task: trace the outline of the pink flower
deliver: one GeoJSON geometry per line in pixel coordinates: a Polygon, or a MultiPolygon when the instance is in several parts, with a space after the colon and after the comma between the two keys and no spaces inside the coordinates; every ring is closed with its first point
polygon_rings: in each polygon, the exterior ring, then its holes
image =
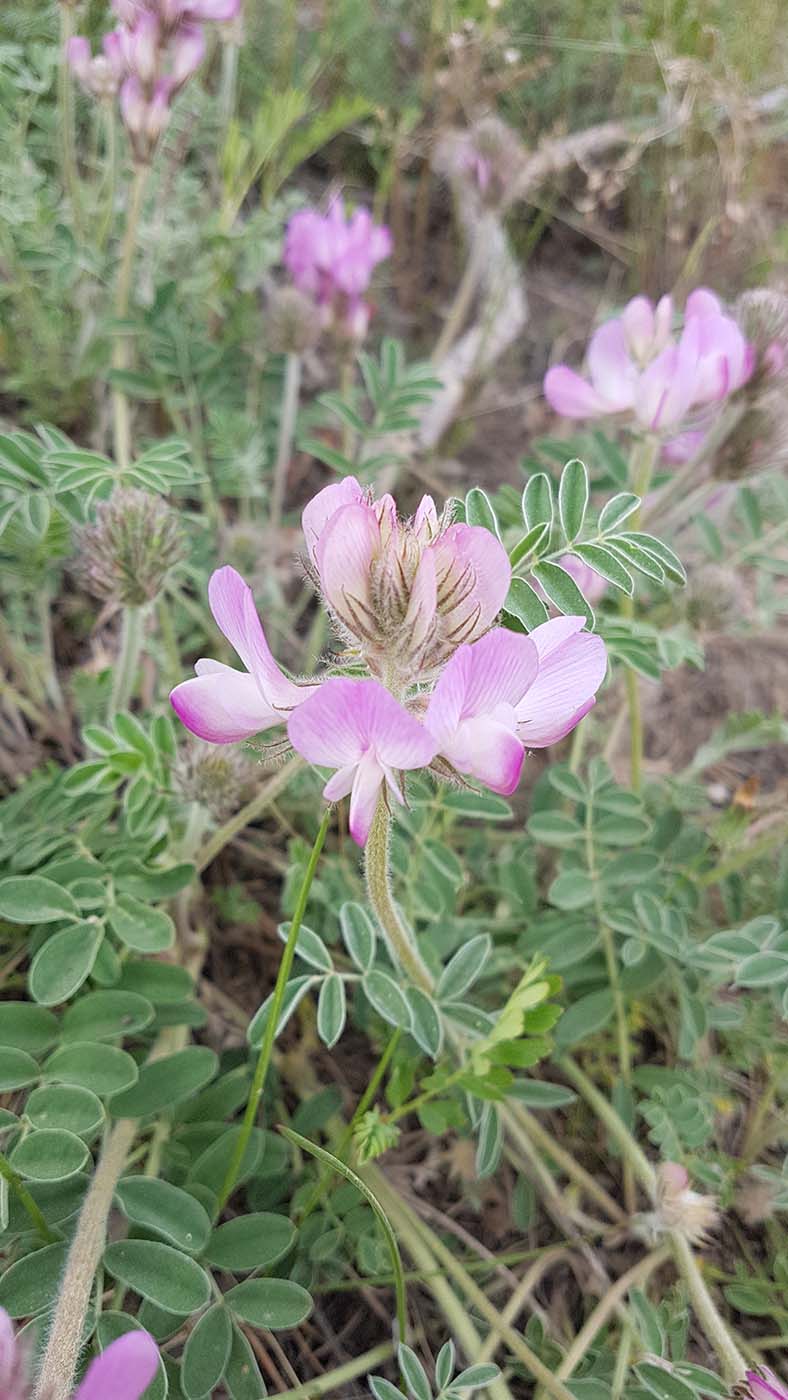
{"type": "Polygon", "coordinates": [[[369,317],[369,308],[363,298],[369,286],[375,266],[390,255],[392,238],[385,227],[375,225],[367,209],[358,208],[347,218],[342,200],[335,197],[324,216],[313,208],[302,209],[292,216],[286,231],[283,260],[296,288],[314,299],[320,309],[325,324],[339,327],[353,338],[364,338],[369,317]]]}
{"type": "Polygon", "coordinates": [[[85,90],[99,98],[113,97],[117,92],[125,67],[119,30],[114,30],[104,36],[102,43],[103,52],[93,57],[88,39],[82,36],[72,36],[66,46],[66,57],[72,71],[85,90]]]}
{"type": "Polygon", "coordinates": [[[362,847],[367,839],[383,784],[396,802],[403,803],[400,772],[425,767],[435,755],[435,742],[430,732],[377,681],[336,678],[325,681],[318,691],[290,714],[288,733],[295,750],[312,763],[337,770],[324,788],[325,799],[333,802],[351,793],[349,827],[353,839],[362,847]]]}
{"type": "Polygon", "coordinates": [[[678,428],[693,408],[719,402],[744,384],[753,372],[754,356],[737,323],[725,313],[714,294],[701,287],[687,298],[683,330],[677,341],[671,334],[672,302],[664,296],[655,308],[644,296],[630,300],[621,315],[603,324],[592,336],[588,350],[588,379],[564,365],[553,366],[545,375],[544,392],[551,406],[565,417],[580,419],[630,412],[641,427],[655,432],[678,428]]]}
{"type": "Polygon", "coordinates": [[[171,704],[186,727],[199,737],[213,743],[230,743],[249,738],[255,734],[286,722],[288,713],[312,694],[316,687],[296,685],[280,670],[271,653],[249,587],[235,570],[228,566],[215,571],[209,582],[209,602],[215,621],[246,667],[244,672],[212,659],[201,659],[195,664],[196,677],[177,685],[170,695],[171,704]]]}
{"type": "Polygon", "coordinates": [[[506,552],[495,536],[481,527],[440,522],[431,496],[423,498],[412,521],[399,521],[392,496],[372,501],[354,478],[348,478],[321,491],[305,510],[302,523],[310,555],[325,602],[350,641],[359,646],[372,670],[379,674],[393,668],[404,681],[429,674],[460,645],[482,636],[496,619],[507,593],[512,572],[506,552]]]}
{"type": "Polygon", "coordinates": [[[778,1378],[776,1374],[768,1368],[760,1368],[756,1370],[747,1370],[746,1375],[746,1382],[750,1400],[788,1400],[788,1386],[778,1378]]]}
{"type": "Polygon", "coordinates": [[[606,671],[606,652],[601,638],[583,631],[584,617],[562,617],[544,623],[527,637],[497,628],[472,645],[461,647],[447,664],[435,686],[424,721],[435,737],[439,752],[459,772],[475,777],[493,790],[508,796],[519,783],[525,748],[546,747],[564,738],[588,712],[606,671]]]}
{"type": "Polygon", "coordinates": [[[159,1365],[159,1354],[154,1339],[146,1332],[136,1328],[115,1339],[90,1365],[72,1400],[138,1400],[151,1383],[159,1365]]]}

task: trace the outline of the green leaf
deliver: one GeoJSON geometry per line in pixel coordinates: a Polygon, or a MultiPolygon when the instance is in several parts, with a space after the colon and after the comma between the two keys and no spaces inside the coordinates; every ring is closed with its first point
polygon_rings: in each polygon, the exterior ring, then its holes
{"type": "MultiPolygon", "coordinates": [[[[302,924],[296,939],[296,955],[308,964],[322,972],[329,973],[333,971],[333,963],[329,952],[321,937],[310,928],[302,924]]],[[[278,934],[283,944],[287,942],[290,926],[289,921],[278,925],[278,934]]]]}
{"type": "Polygon", "coordinates": [[[168,1005],[181,1002],[192,995],[194,988],[193,980],[186,969],[175,964],[149,960],[141,961],[129,960],[124,964],[118,989],[132,992],[145,998],[156,1005],[168,1005]]]}
{"type": "Polygon", "coordinates": [[[588,473],[584,463],[578,459],[573,459],[566,463],[561,476],[558,493],[560,522],[567,542],[571,544],[580,535],[584,521],[589,497],[588,473]]]}
{"type": "Polygon", "coordinates": [[[225,1293],[225,1303],[240,1319],[254,1326],[271,1330],[285,1330],[299,1326],[310,1314],[313,1304],[310,1294],[298,1284],[286,1279],[248,1279],[225,1293]]]}
{"type": "Polygon", "coordinates": [[[615,530],[631,515],[638,509],[641,503],[641,497],[629,492],[621,492],[610,499],[601,510],[598,522],[598,531],[600,535],[605,535],[615,530]]]}
{"type": "Polygon", "coordinates": [[[614,1007],[612,992],[606,988],[582,997],[566,1010],[557,1026],[554,1038],[557,1046],[563,1050],[603,1028],[612,1018],[614,1007]]]}
{"type": "Polygon", "coordinates": [[[204,1257],[213,1267],[235,1272],[269,1269],[289,1252],[296,1238],[296,1228],[285,1215],[261,1212],[240,1216],[214,1229],[204,1251],[204,1257]]]}
{"type": "MultiPolygon", "coordinates": [[[[130,1332],[145,1330],[140,1322],[129,1314],[110,1310],[100,1313],[96,1327],[96,1337],[102,1352],[114,1341],[130,1332]]],[[[138,1400],[167,1400],[168,1390],[167,1376],[162,1358],[160,1356],[157,1371],[152,1382],[142,1393],[138,1400]]]]}
{"type": "Polygon", "coordinates": [[[129,1239],[108,1244],[104,1254],[104,1268],[119,1282],[166,1312],[186,1316],[206,1306],[211,1297],[211,1285],[209,1277],[195,1261],[180,1251],[168,1245],[156,1242],[129,1239]]]}
{"type": "Polygon", "coordinates": [[[500,1162],[503,1143],[503,1134],[501,1121],[494,1103],[486,1102],[483,1107],[481,1116],[476,1156],[476,1170],[480,1179],[494,1173],[500,1162]]]}
{"type": "Polygon", "coordinates": [[[463,1370],[452,1382],[452,1390],[461,1390],[474,1389],[489,1385],[500,1376],[500,1369],[493,1363],[480,1363],[463,1370]]]}
{"type": "Polygon", "coordinates": [[[121,894],[115,905],[108,910],[107,917],[110,926],[117,937],[128,947],[138,952],[151,953],[165,951],[173,945],[175,937],[175,926],[172,919],[165,911],[147,906],[129,894],[121,894]]]}
{"type": "MultiPolygon", "coordinates": [[[[234,1125],[224,1132],[203,1151],[191,1167],[186,1183],[188,1187],[203,1186],[214,1194],[218,1193],[225,1179],[228,1168],[233,1158],[242,1129],[241,1125],[234,1125]]],[[[265,1150],[265,1134],[256,1128],[251,1134],[238,1171],[237,1182],[241,1184],[257,1171],[265,1150]]]]}
{"type": "Polygon", "coordinates": [[[92,1137],[103,1123],[105,1116],[103,1107],[97,1096],[83,1087],[62,1085],[41,1085],[29,1096],[25,1108],[25,1115],[36,1129],[63,1129],[80,1137],[92,1137]]]}
{"type": "Polygon", "coordinates": [[[672,1371],[650,1362],[643,1361],[636,1368],[636,1373],[639,1379],[658,1400],[696,1400],[695,1393],[693,1389],[675,1376],[672,1371]]]}
{"type": "Polygon", "coordinates": [[[84,1142],[73,1133],[61,1129],[33,1130],[18,1144],[10,1158],[13,1169],[26,1179],[41,1182],[49,1182],[63,1180],[80,1172],[87,1162],[89,1154],[84,1142]]]}
{"type": "Polygon", "coordinates": [[[211,1226],[210,1219],[203,1205],[188,1192],[163,1180],[138,1175],[121,1179],[116,1188],[116,1195],[122,1209],[130,1221],[136,1226],[161,1236],[165,1242],[189,1254],[202,1254],[209,1237],[211,1226]]]}
{"type": "MultiPolygon", "coordinates": [[[[63,1018],[62,1030],[64,1039],[97,1041],[117,1039],[133,1035],[146,1027],[153,1021],[155,1013],[152,1005],[147,999],[135,993],[111,990],[90,992],[68,1007],[63,1018]]],[[[0,1011],[0,1025],[3,1015],[0,1011]]]]}
{"type": "Polygon", "coordinates": [[[606,540],[606,546],[625,565],[629,565],[647,577],[663,585],[666,577],[664,568],[655,555],[643,549],[638,545],[620,535],[617,535],[606,540]]]}
{"type": "Polygon", "coordinates": [[[566,1086],[550,1081],[534,1079],[522,1079],[515,1082],[510,1092],[511,1096],[530,1107],[546,1109],[567,1106],[576,1101],[577,1095],[566,1086]]]}
{"type": "Polygon", "coordinates": [[[633,1288],[629,1294],[629,1300],[636,1317],[638,1329],[640,1333],[645,1350],[656,1356],[663,1356],[665,1338],[657,1310],[650,1302],[641,1289],[633,1288]]]}
{"type": "Polygon", "coordinates": [[[439,1350],[435,1363],[435,1385],[438,1392],[444,1390],[449,1384],[455,1369],[455,1350],[453,1340],[448,1340],[439,1350]]]}
{"type": "Polygon", "coordinates": [[[550,534],[550,522],[543,522],[527,532],[509,552],[509,558],[512,570],[533,555],[537,555],[549,546],[550,534]]]}
{"type": "Polygon", "coordinates": [[[577,870],[563,871],[552,883],[548,892],[548,900],[557,908],[569,911],[586,907],[594,902],[594,882],[585,871],[577,870]]]}
{"type": "Polygon", "coordinates": [[[266,1389],[260,1373],[255,1355],[246,1337],[239,1327],[234,1323],[230,1356],[225,1370],[224,1383],[233,1400],[259,1400],[267,1394],[266,1389]]]}
{"type": "Polygon", "coordinates": [[[557,811],[543,811],[536,813],[529,818],[527,825],[528,832],[537,842],[557,847],[569,847],[585,837],[583,829],[574,818],[557,811]]]}
{"type": "Polygon", "coordinates": [[[438,1001],[453,1001],[460,1000],[465,992],[471,987],[481,974],[491,951],[492,943],[488,934],[481,934],[475,936],[457,950],[443,970],[436,985],[435,994],[438,1001]]]}
{"type": "Polygon", "coordinates": [[[220,1303],[216,1303],[200,1318],[188,1337],[183,1352],[180,1377],[182,1389],[188,1400],[200,1400],[212,1394],[221,1381],[231,1352],[233,1327],[230,1312],[220,1303]]]}
{"type": "Polygon", "coordinates": [[[78,919],[80,915],[79,907],[70,892],[43,876],[11,876],[0,881],[0,917],[15,923],[30,924],[54,922],[64,918],[78,919]]]}
{"type": "Polygon", "coordinates": [[[114,1096],[110,1110],[114,1117],[137,1118],[160,1112],[190,1098],[212,1080],[218,1070],[218,1058],[210,1048],[202,1046],[190,1046],[172,1055],[153,1060],[140,1068],[138,1080],[128,1089],[114,1096]]]}
{"type": "Polygon", "coordinates": [[[500,540],[500,531],[495,511],[485,491],[479,487],[475,487],[467,492],[465,499],[465,513],[466,521],[469,526],[479,526],[488,530],[500,540]]]}
{"type": "Polygon", "coordinates": [[[376,936],[374,927],[366,910],[356,902],[346,902],[340,907],[339,916],[342,937],[349,955],[358,968],[363,972],[369,972],[374,962],[376,947],[376,936]]]}
{"type": "Polygon", "coordinates": [[[523,579],[515,577],[511,581],[504,605],[504,612],[508,618],[513,620],[520,626],[516,629],[528,633],[548,619],[548,611],[544,602],[530,585],[523,579]]]}
{"type": "MultiPolygon", "coordinates": [[[[534,566],[533,575],[549,598],[563,615],[584,615],[589,629],[594,627],[594,613],[572,577],[559,565],[550,561],[545,560],[534,566]]],[[[508,608],[508,601],[504,606],[508,608]]]]}
{"type": "Polygon", "coordinates": [[[375,1400],[408,1400],[402,1391],[395,1386],[384,1377],[369,1375],[368,1380],[369,1388],[375,1400]]]}
{"type": "Polygon", "coordinates": [[[373,970],[364,977],[361,984],[364,992],[374,1009],[389,1023],[409,1031],[411,1027],[411,1018],[410,1009],[404,995],[392,977],[385,973],[373,970]]]}
{"type": "Polygon", "coordinates": [[[736,972],[734,985],[750,988],[779,985],[788,980],[788,952],[764,951],[744,958],[736,972]]]}
{"type": "Polygon", "coordinates": [[[67,1242],[58,1242],[30,1252],[9,1266],[0,1277],[0,1307],[4,1308],[12,1319],[33,1316],[50,1309],[57,1295],[69,1247],[67,1242]]]}
{"type": "MultiPolygon", "coordinates": [[[[78,1174],[67,1179],[51,1182],[28,1182],[27,1188],[41,1210],[50,1227],[59,1226],[74,1217],[80,1209],[89,1181],[87,1174],[78,1174]]],[[[31,1229],[30,1217],[13,1194],[10,1199],[8,1235],[30,1234],[31,1229]]]]}
{"type": "Polygon", "coordinates": [[[43,1079],[71,1084],[89,1089],[101,1098],[118,1093],[128,1088],[137,1080],[138,1070],[134,1059],[118,1047],[88,1042],[76,1042],[62,1047],[53,1054],[46,1063],[43,1070],[43,1079]]]}
{"type": "Polygon", "coordinates": [[[422,1365],[414,1351],[404,1344],[400,1344],[397,1355],[401,1374],[414,1400],[432,1400],[432,1391],[426,1374],[422,1365]]]}
{"type": "MultiPolygon", "coordinates": [[[[277,1036],[281,1033],[297,1006],[310,989],[320,981],[313,973],[289,979],[286,987],[277,1028],[277,1036]]],[[[272,1004],[273,994],[272,992],[257,1010],[247,1028],[247,1036],[250,1046],[256,1048],[261,1044],[272,1004]]]]}
{"type": "Polygon", "coordinates": [[[25,1051],[11,1047],[0,1047],[0,1092],[9,1092],[23,1087],[33,1082],[39,1078],[40,1072],[37,1061],[25,1051]]]}
{"type": "Polygon", "coordinates": [[[647,533],[632,531],[618,537],[617,543],[627,542],[641,548],[658,560],[662,565],[668,578],[672,581],[683,586],[687,581],[686,571],[678,557],[663,541],[647,533]]]}
{"type": "Polygon", "coordinates": [[[324,979],[320,989],[317,1012],[317,1029],[320,1039],[330,1050],[341,1037],[346,1021],[346,1001],[344,980],[338,974],[332,973],[324,979]]]}
{"type": "Polygon", "coordinates": [[[432,1058],[437,1060],[443,1044],[443,1025],[439,1012],[430,996],[419,988],[407,986],[405,992],[412,1018],[411,1032],[420,1047],[432,1058]]]}
{"type": "Polygon", "coordinates": [[[554,506],[552,484],[549,477],[544,473],[536,473],[529,478],[522,495],[522,516],[527,529],[531,530],[537,525],[547,522],[552,526],[554,515],[554,506]]]}
{"type": "Polygon", "coordinates": [[[574,544],[573,553],[590,566],[603,578],[631,597],[634,592],[634,582],[632,576],[612,551],[603,546],[591,544],[574,544]]]}
{"type": "Polygon", "coordinates": [[[91,973],[104,937],[104,925],[94,919],[74,924],[52,936],[41,946],[33,959],[29,974],[29,987],[31,995],[41,1006],[52,1006],[65,1002],[77,991],[91,973]]]}
{"type": "Polygon", "coordinates": [[[503,798],[489,792],[477,792],[470,790],[448,792],[443,800],[445,809],[465,819],[485,821],[510,821],[513,816],[512,807],[503,798]]]}

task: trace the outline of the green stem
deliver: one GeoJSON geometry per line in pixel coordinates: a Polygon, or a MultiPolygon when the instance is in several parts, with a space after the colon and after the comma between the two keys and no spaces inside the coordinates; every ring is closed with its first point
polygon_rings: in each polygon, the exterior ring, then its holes
{"type": "MultiPolygon", "coordinates": [[[[148,165],[137,165],[132,182],[118,268],[114,311],[117,321],[123,321],[128,314],[132,273],[143,200],[149,169],[148,165]]],[[[126,394],[121,388],[114,386],[112,391],[113,411],[114,449],[117,466],[125,470],[131,461],[131,435],[129,403],[126,394]]],[[[113,369],[124,370],[128,368],[129,358],[129,338],[123,329],[118,328],[112,358],[113,369]]]]}
{"type": "Polygon", "coordinates": [[[301,357],[293,352],[285,356],[285,369],[276,458],[275,462],[269,520],[272,532],[277,531],[281,524],[287,484],[287,475],[291,457],[298,409],[301,375],[301,357]]]}
{"type": "Polygon", "coordinates": [[[248,803],[216,830],[195,856],[197,871],[200,875],[233,839],[251,823],[264,814],[288,786],[292,780],[304,767],[304,760],[295,757],[280,768],[248,803]]]}
{"type": "MultiPolygon", "coordinates": [[[[631,1089],[632,1079],[631,1051],[626,1006],[621,980],[617,953],[613,931],[605,917],[595,855],[593,835],[593,800],[590,793],[586,803],[585,838],[585,848],[587,867],[592,883],[595,913],[605,955],[608,977],[614,1004],[616,1021],[619,1067],[623,1083],[627,1089],[631,1089]]],[[[625,1157],[624,1162],[623,1183],[625,1203],[630,1215],[636,1210],[637,1203],[632,1165],[625,1157]]]]}
{"type": "MultiPolygon", "coordinates": [[[[642,713],[637,673],[631,667],[625,666],[625,688],[630,721],[630,751],[631,787],[635,793],[641,792],[644,748],[642,713]]],[[[648,490],[660,450],[660,440],[655,436],[647,435],[636,443],[632,453],[629,469],[631,490],[643,500],[648,490]]],[[[623,597],[620,610],[624,617],[633,619],[635,614],[633,598],[623,597]]],[[[642,505],[631,515],[629,529],[639,530],[642,511],[642,505]]]]}
{"type": "Polygon", "coordinates": [[[52,602],[52,595],[49,588],[45,586],[38,590],[37,600],[42,646],[42,658],[44,662],[46,691],[50,700],[55,707],[59,708],[63,706],[63,696],[58,677],[54,651],[51,610],[52,602]]]}
{"type": "Polygon", "coordinates": [[[382,1230],[390,1255],[395,1288],[398,1340],[404,1342],[408,1341],[408,1326],[406,1293],[402,1263],[396,1236],[385,1211],[372,1190],[363,1179],[348,1166],[327,1150],[311,1142],[293,1129],[280,1125],[279,1132],[289,1141],[303,1151],[315,1157],[332,1172],[339,1174],[361,1194],[370,1206],[382,1230]]]}
{"type": "Polygon", "coordinates": [[[756,860],[769,853],[776,847],[782,847],[788,835],[788,828],[781,824],[772,828],[760,837],[722,861],[710,870],[693,877],[696,883],[703,888],[707,888],[740,871],[756,860]]]}
{"type": "Polygon", "coordinates": [[[277,1393],[277,1400],[317,1400],[323,1396],[345,1387],[350,1383],[395,1355],[395,1345],[386,1341],[344,1364],[306,1383],[277,1393]]]}
{"type": "Polygon", "coordinates": [[[707,1337],[714,1348],[726,1377],[731,1382],[742,1381],[746,1370],[746,1363],[718,1310],[702,1276],[697,1260],[685,1236],[677,1231],[672,1231],[670,1238],[677,1266],[685,1281],[693,1307],[707,1337]]]}
{"type": "Polygon", "coordinates": [[[642,788],[642,779],[644,746],[643,725],[638,676],[634,669],[625,665],[625,686],[630,725],[630,784],[633,792],[640,794],[642,788]]]}
{"type": "Polygon", "coordinates": [[[98,248],[103,250],[110,232],[114,213],[117,184],[118,164],[117,122],[114,100],[107,99],[102,102],[102,108],[105,132],[105,149],[104,156],[107,172],[106,183],[105,206],[98,234],[98,248]]]}
{"type": "Polygon", "coordinates": [[[327,807],[324,814],[307,864],[278,972],[269,1013],[264,1032],[240,1133],[219,1194],[215,1213],[218,1217],[235,1188],[239,1172],[249,1143],[264,1089],[287,985],[295,955],[296,945],[316,869],[331,819],[332,807],[327,807]]]}
{"type": "Polygon", "coordinates": [[[652,1166],[617,1112],[600,1091],[570,1057],[564,1056],[558,1061],[561,1068],[602,1122],[617,1145],[625,1161],[629,1161],[635,1176],[639,1181],[653,1201],[656,1188],[656,1175],[652,1166]]]}
{"type": "Polygon", "coordinates": [[[113,683],[108,714],[109,721],[128,704],[133,693],[143,638],[143,609],[128,606],[123,609],[120,650],[114,673],[113,683]]]}
{"type": "Polygon", "coordinates": [[[33,1226],[45,1244],[54,1242],[59,1238],[50,1229],[40,1208],[18,1175],[8,1161],[4,1154],[0,1153],[0,1177],[4,1178],[28,1215],[33,1226]]]}
{"type": "Polygon", "coordinates": [[[74,34],[74,13],[71,4],[60,1],[60,49],[58,79],[59,116],[61,141],[61,157],[63,184],[70,200],[75,229],[79,234],[81,227],[81,203],[75,151],[73,85],[67,57],[68,42],[74,34]]]}
{"type": "MultiPolygon", "coordinates": [[[[387,1069],[401,1039],[402,1033],[401,1029],[397,1027],[388,1041],[367,1087],[359,1101],[349,1123],[339,1139],[336,1155],[343,1161],[352,1142],[356,1125],[374,1100],[387,1069]]],[[[300,1215],[301,1226],[321,1201],[331,1179],[331,1174],[327,1171],[321,1177],[300,1215]]]]}
{"type": "Polygon", "coordinates": [[[416,986],[428,993],[432,990],[433,980],[416,947],[412,936],[402,920],[392,898],[389,875],[389,846],[391,818],[385,799],[380,797],[365,849],[365,872],[368,897],[376,915],[387,946],[396,966],[400,966],[416,986]]]}
{"type": "Polygon", "coordinates": [[[560,1379],[569,1379],[604,1326],[632,1287],[643,1287],[648,1278],[670,1257],[671,1251],[668,1246],[663,1246],[639,1261],[623,1274],[611,1285],[574,1338],[556,1372],[560,1379]]]}

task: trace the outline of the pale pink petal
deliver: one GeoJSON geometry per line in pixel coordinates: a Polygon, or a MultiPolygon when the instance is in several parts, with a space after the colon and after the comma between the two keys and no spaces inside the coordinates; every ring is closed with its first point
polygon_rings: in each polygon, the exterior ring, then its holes
{"type": "Polygon", "coordinates": [[[135,1328],[115,1340],[90,1364],[84,1379],[75,1393],[73,1400],[138,1400],[155,1376],[159,1363],[159,1353],[153,1338],[146,1332],[135,1328]]]}
{"type": "Polygon", "coordinates": [[[309,691],[295,685],[279,668],[267,643],[251,590],[237,571],[228,565],[212,573],[208,588],[209,604],[216,623],[257,682],[264,700],[280,710],[302,703],[309,691]]]}
{"type": "Polygon", "coordinates": [[[351,792],[358,767],[358,763],[352,763],[337,770],[326,784],[323,790],[323,794],[328,801],[335,802],[346,796],[351,792]]]}
{"type": "Polygon", "coordinates": [[[340,677],[328,679],[289,719],[288,730],[292,745],[311,763],[334,768],[343,768],[359,762],[365,753],[374,751],[382,763],[398,769],[410,769],[426,766],[435,754],[435,741],[422,724],[401,705],[382,685],[371,679],[358,680],[340,677]]]}
{"type": "Polygon", "coordinates": [[[640,422],[653,430],[670,429],[679,425],[696,399],[700,362],[701,318],[695,317],[686,324],[678,346],[669,346],[658,355],[641,376],[636,397],[635,409],[640,422]]]}
{"type": "Polygon", "coordinates": [[[440,751],[459,772],[476,778],[493,791],[502,795],[510,795],[519,784],[525,753],[522,741],[517,736],[514,711],[511,707],[501,706],[500,717],[481,715],[462,721],[452,740],[440,751]]]}
{"type": "Polygon", "coordinates": [[[188,0],[186,7],[187,13],[194,19],[217,22],[224,22],[234,19],[240,11],[241,0],[188,0]]]}
{"type": "Polygon", "coordinates": [[[370,568],[381,547],[380,526],[374,508],[364,503],[344,505],[332,515],[321,534],[316,548],[316,562],[326,600],[338,616],[351,631],[357,631],[359,623],[374,621],[370,591],[370,568]]]}
{"type": "Polygon", "coordinates": [[[85,82],[89,75],[91,60],[91,47],[88,39],[83,36],[73,35],[67,42],[65,51],[68,64],[74,74],[81,82],[85,82]]]}
{"type": "Polygon", "coordinates": [[[284,722],[286,715],[266,703],[253,676],[215,662],[201,661],[198,676],[176,686],[169,696],[172,707],[185,726],[198,737],[217,744],[238,742],[284,722]]]}
{"type": "Polygon", "coordinates": [[[357,767],[352,787],[348,825],[351,836],[358,845],[363,847],[366,843],[379,799],[380,788],[384,778],[384,771],[374,752],[370,751],[364,755],[357,767]]]}
{"type": "Polygon", "coordinates": [[[655,335],[655,314],[653,304],[647,297],[640,295],[630,300],[622,312],[621,319],[628,347],[638,360],[643,360],[651,350],[655,335]]]}
{"type": "Polygon", "coordinates": [[[601,416],[613,410],[589,382],[566,365],[559,365],[550,368],[546,373],[543,386],[544,395],[554,411],[567,418],[578,419],[601,416]]]}
{"type": "Polygon", "coordinates": [[[694,429],[685,431],[665,442],[662,449],[662,455],[666,461],[673,463],[683,463],[688,461],[699,452],[707,433],[705,429],[694,429]]]}
{"type": "Polygon", "coordinates": [[[709,315],[699,319],[699,363],[696,381],[694,402],[698,404],[719,401],[747,381],[752,371],[752,358],[751,351],[738,325],[728,316],[709,315]]]}
{"type": "Polygon", "coordinates": [[[761,1367],[758,1371],[750,1370],[746,1372],[746,1379],[751,1400],[788,1400],[788,1386],[781,1381],[771,1369],[761,1367]]]}
{"type": "Polygon", "coordinates": [[[181,86],[201,64],[205,56],[206,44],[203,28],[198,24],[183,24],[178,27],[171,41],[171,78],[176,86],[181,86]]]}
{"type": "MultiPolygon", "coordinates": [[[[307,504],[302,514],[302,527],[309,556],[313,564],[316,564],[316,549],[318,540],[331,517],[343,506],[364,501],[364,491],[356,478],[351,476],[325,487],[307,504]]],[[[304,215],[313,211],[299,211],[304,215]]],[[[298,217],[294,216],[291,226],[298,217]]]]}
{"type": "Polygon", "coordinates": [[[435,617],[437,605],[437,587],[434,555],[429,551],[425,551],[420,560],[411,588],[407,611],[403,625],[411,648],[418,648],[426,639],[430,632],[435,617]]]}
{"type": "Polygon", "coordinates": [[[442,616],[447,637],[457,644],[473,641],[487,631],[498,615],[507,595],[511,576],[511,566],[505,549],[496,536],[483,527],[458,524],[449,527],[427,548],[434,554],[438,593],[438,610],[442,616]]]}
{"type": "Polygon", "coordinates": [[[656,354],[666,346],[670,337],[673,321],[673,302],[671,296],[665,294],[657,304],[654,320],[654,333],[652,351],[656,354]]]}
{"type": "Polygon", "coordinates": [[[691,293],[686,300],[684,313],[685,321],[693,317],[703,317],[711,315],[719,315],[723,313],[723,308],[719,298],[713,292],[706,288],[698,288],[691,293]]]}
{"type": "Polygon", "coordinates": [[[622,321],[617,318],[605,323],[596,330],[590,341],[587,354],[589,373],[593,387],[606,404],[611,412],[623,411],[632,405],[638,371],[630,353],[622,321]]]}
{"type": "Polygon", "coordinates": [[[437,511],[434,500],[431,495],[424,495],[421,500],[413,518],[413,530],[423,543],[428,543],[438,534],[439,524],[437,511]]]}
{"type": "Polygon", "coordinates": [[[519,736],[526,747],[546,747],[564,737],[593,705],[595,695],[606,673],[606,649],[600,637],[580,630],[585,620],[576,616],[552,619],[529,634],[539,653],[539,669],[536,679],[516,708],[519,736]]]}
{"type": "Polygon", "coordinates": [[[531,638],[498,627],[473,644],[460,647],[444,668],[432,693],[424,721],[440,742],[444,742],[462,721],[481,715],[489,715],[502,703],[517,705],[535,680],[539,665],[537,648],[531,638]]]}

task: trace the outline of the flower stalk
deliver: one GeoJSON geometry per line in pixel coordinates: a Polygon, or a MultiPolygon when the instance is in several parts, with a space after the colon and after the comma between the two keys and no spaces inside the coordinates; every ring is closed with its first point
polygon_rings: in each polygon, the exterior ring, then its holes
{"type": "Polygon", "coordinates": [[[276,532],[281,524],[286,493],[288,468],[290,464],[298,410],[301,376],[301,358],[297,353],[286,353],[283,392],[270,510],[270,527],[272,532],[276,532]]]}
{"type": "Polygon", "coordinates": [[[120,653],[115,667],[108,716],[110,720],[121,710],[126,707],[133,693],[143,640],[143,609],[138,607],[125,606],[122,615],[120,653]]]}
{"type": "MultiPolygon", "coordinates": [[[[115,316],[118,321],[124,320],[128,313],[133,266],[145,190],[149,169],[147,165],[137,164],[131,186],[125,227],[121,246],[115,297],[115,316]]],[[[114,447],[116,462],[121,471],[129,467],[131,457],[131,431],[129,402],[124,390],[115,383],[112,391],[114,447]]],[[[122,329],[118,329],[112,359],[113,370],[125,371],[129,364],[129,338],[122,329]]]]}
{"type": "Polygon", "coordinates": [[[278,972],[269,1013],[264,1032],[240,1133],[217,1200],[216,1213],[218,1218],[235,1188],[256,1119],[259,1106],[264,1090],[287,984],[294,960],[298,936],[303,920],[314,876],[331,819],[332,808],[326,807],[306,868],[288,933],[278,972]]]}
{"type": "Polygon", "coordinates": [[[385,797],[380,796],[365,849],[365,874],[368,897],[376,915],[388,949],[396,966],[400,967],[422,991],[431,992],[433,979],[422,959],[411,933],[402,919],[393,900],[389,872],[389,848],[391,825],[391,816],[385,797]]]}

